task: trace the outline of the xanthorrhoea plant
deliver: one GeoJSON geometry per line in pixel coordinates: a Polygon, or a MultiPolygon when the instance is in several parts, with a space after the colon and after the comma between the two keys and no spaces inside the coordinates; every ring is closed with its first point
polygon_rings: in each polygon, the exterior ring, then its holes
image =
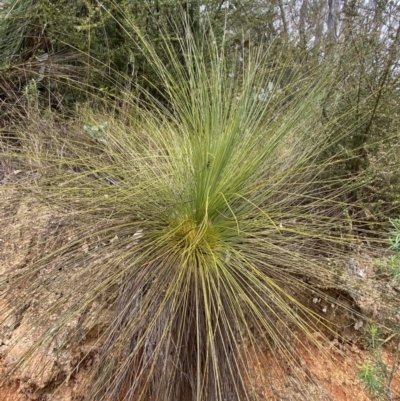
{"type": "MultiPolygon", "coordinates": [[[[19,140],[18,158],[26,161],[35,173],[35,182],[25,188],[74,221],[75,235],[58,249],[1,280],[2,299],[8,301],[17,285],[23,290],[20,301],[12,300],[14,307],[25,305],[30,299],[48,295],[46,288],[53,281],[63,288],[62,294],[35,323],[46,328],[14,368],[22,368],[29,358],[55,340],[67,344],[90,327],[85,317],[94,309],[106,311],[112,316],[99,341],[101,352],[81,392],[85,400],[113,400],[196,401],[249,400],[253,397],[254,378],[251,368],[267,348],[275,361],[285,360],[294,368],[302,368],[292,354],[298,333],[314,342],[313,331],[331,330],[333,325],[308,307],[305,300],[325,287],[345,286],[344,273],[329,268],[326,257],[341,257],[352,238],[342,223],[339,193],[330,193],[330,183],[322,181],[324,167],[315,163],[326,140],[326,128],[321,124],[319,109],[327,78],[317,79],[319,73],[330,74],[326,67],[310,73],[309,80],[295,74],[289,60],[266,71],[271,56],[261,47],[248,53],[243,62],[235,63],[224,54],[224,46],[213,38],[210,28],[200,41],[187,26],[186,36],[178,39],[165,38],[165,52],[170,58],[167,66],[144,37],[140,38],[144,53],[165,85],[157,100],[145,91],[132,101],[131,116],[92,113],[92,122],[86,113],[85,125],[73,121],[67,133],[50,121],[36,130],[32,121],[19,140]],[[294,75],[287,87],[279,89],[280,78],[289,64],[294,75]]],[[[310,397],[304,387],[304,399],[310,397]]],[[[272,372],[265,366],[265,376],[272,372]]]]}

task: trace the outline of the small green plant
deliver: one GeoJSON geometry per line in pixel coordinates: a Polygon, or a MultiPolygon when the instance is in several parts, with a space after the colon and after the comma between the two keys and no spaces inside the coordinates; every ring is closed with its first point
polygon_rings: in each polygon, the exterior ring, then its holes
{"type": "Polygon", "coordinates": [[[370,339],[370,346],[371,350],[377,350],[380,345],[381,345],[381,341],[380,337],[379,328],[377,324],[373,323],[368,327],[369,341],[370,339]]]}
{"type": "Polygon", "coordinates": [[[368,360],[360,367],[359,378],[365,387],[373,397],[374,399],[381,400],[386,400],[385,389],[386,380],[387,374],[387,366],[380,360],[368,360]]]}
{"type": "Polygon", "coordinates": [[[400,219],[388,219],[393,228],[389,231],[389,244],[390,242],[389,250],[394,252],[389,257],[379,259],[375,259],[375,264],[378,268],[381,273],[389,274],[395,282],[400,282],[400,219]]]}
{"type": "Polygon", "coordinates": [[[386,388],[388,369],[387,365],[383,362],[381,350],[382,338],[381,340],[378,324],[372,323],[368,328],[368,332],[369,346],[371,354],[371,358],[366,360],[364,364],[360,366],[359,377],[360,381],[374,398],[378,400],[384,400],[386,396],[386,388]]]}
{"type": "Polygon", "coordinates": [[[397,253],[399,254],[389,256],[387,259],[387,262],[390,275],[392,276],[395,281],[400,282],[400,253],[397,253]]]}
{"type": "Polygon", "coordinates": [[[400,218],[396,219],[389,219],[390,222],[393,227],[392,231],[391,229],[390,242],[391,244],[390,249],[395,250],[395,251],[400,253],[400,218]]]}
{"type": "Polygon", "coordinates": [[[371,324],[368,329],[370,352],[370,356],[359,368],[359,372],[358,377],[361,382],[374,399],[379,400],[390,401],[394,399],[393,396],[392,382],[398,370],[400,351],[400,341],[397,345],[392,363],[389,366],[383,359],[383,345],[397,336],[399,331],[393,333],[385,339],[382,339],[377,324],[371,324]]]}
{"type": "Polygon", "coordinates": [[[104,131],[107,126],[107,122],[103,122],[103,123],[96,125],[89,126],[85,124],[84,126],[83,124],[83,130],[92,138],[98,141],[103,143],[107,143],[106,136],[106,132],[104,131]]]}
{"type": "Polygon", "coordinates": [[[387,273],[389,273],[395,282],[400,282],[400,219],[388,219],[392,226],[392,228],[389,233],[389,241],[390,245],[389,250],[394,251],[394,254],[390,255],[385,259],[385,263],[382,265],[387,273]]]}

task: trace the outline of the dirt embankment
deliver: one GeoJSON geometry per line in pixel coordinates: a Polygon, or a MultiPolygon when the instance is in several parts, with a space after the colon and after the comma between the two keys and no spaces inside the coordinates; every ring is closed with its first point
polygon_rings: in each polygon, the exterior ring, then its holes
{"type": "MultiPolygon", "coordinates": [[[[250,365],[251,375],[254,379],[257,398],[261,400],[303,400],[302,393],[314,394],[313,400],[352,401],[366,401],[371,399],[358,379],[359,368],[367,359],[369,354],[362,339],[363,322],[346,316],[349,328],[346,342],[333,338],[328,344],[320,339],[321,349],[302,337],[295,346],[296,364],[285,368],[285,361],[272,358],[267,349],[263,355],[258,355],[250,365]]],[[[70,401],[79,399],[76,390],[89,374],[91,366],[96,363],[97,351],[101,343],[101,334],[111,319],[110,311],[99,311],[96,305],[90,310],[85,312],[85,330],[79,338],[60,334],[48,347],[39,350],[25,365],[11,373],[2,386],[0,393],[0,401],[26,401],[30,400],[47,401],[70,401]]],[[[6,276],[9,271],[21,269],[38,258],[47,254],[73,234],[73,226],[47,207],[27,195],[3,192],[0,213],[0,275],[6,276]]],[[[41,335],[40,316],[55,304],[62,294],[62,274],[69,274],[60,270],[60,276],[46,287],[48,304],[38,304],[35,299],[23,307],[18,302],[19,295],[25,288],[15,288],[15,301],[11,300],[8,309],[1,305],[2,319],[8,318],[0,334],[0,366],[3,373],[29,349],[41,335]]],[[[358,267],[364,281],[363,289],[358,288],[357,294],[352,296],[360,310],[370,316],[377,317],[388,312],[382,296],[382,286],[374,278],[374,267],[371,259],[364,257],[357,261],[358,267]]],[[[384,359],[389,367],[393,365],[395,358],[394,350],[389,345],[384,352],[384,359]]],[[[391,383],[392,392],[397,398],[400,394],[400,376],[397,371],[391,383]]],[[[323,299],[310,299],[315,308],[330,308],[323,299]]],[[[69,324],[73,326],[81,317],[77,317],[76,322],[72,320],[69,324]]],[[[389,285],[386,289],[386,294],[392,290],[389,285]]],[[[321,334],[315,333],[316,340],[321,334]]]]}

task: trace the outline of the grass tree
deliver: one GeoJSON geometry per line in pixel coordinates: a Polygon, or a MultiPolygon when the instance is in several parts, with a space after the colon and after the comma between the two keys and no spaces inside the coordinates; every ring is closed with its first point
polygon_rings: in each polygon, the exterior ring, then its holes
{"type": "MultiPolygon", "coordinates": [[[[346,182],[339,188],[323,178],[330,161],[318,162],[333,130],[321,123],[321,106],[331,70],[324,65],[304,77],[291,65],[289,56],[272,61],[267,49],[260,47],[245,53],[241,62],[227,56],[223,44],[213,38],[211,29],[205,29],[200,41],[188,27],[184,36],[173,41],[169,36],[163,40],[164,57],[131,26],[133,36],[140,37],[141,50],[164,85],[157,97],[153,91],[138,88],[139,97],[131,98],[129,112],[117,106],[114,112],[82,109],[63,126],[58,118],[41,117],[39,112],[25,125],[19,121],[18,140],[8,147],[6,157],[15,158],[33,173],[34,178],[20,186],[72,221],[75,234],[43,257],[14,272],[9,272],[0,280],[1,300],[16,310],[34,299],[46,302],[48,283],[57,283],[62,293],[34,323],[43,329],[36,340],[10,370],[24,369],[36,353],[57,341],[66,345],[89,327],[87,318],[94,311],[111,316],[98,341],[99,355],[79,393],[86,400],[216,401],[253,399],[256,384],[253,366],[262,361],[266,386],[285,363],[295,373],[303,369],[295,353],[308,344],[323,348],[312,333],[335,333],[335,325],[310,306],[309,300],[318,293],[340,308],[335,297],[323,289],[348,289],[346,270],[327,263],[332,258],[343,259],[354,239],[341,197],[347,191],[346,182]],[[12,295],[17,287],[22,293],[17,301],[12,295]],[[286,87],[278,86],[285,74],[286,87]]],[[[310,400],[305,384],[301,393],[310,400]]],[[[305,378],[298,372],[300,385],[305,378]]]]}

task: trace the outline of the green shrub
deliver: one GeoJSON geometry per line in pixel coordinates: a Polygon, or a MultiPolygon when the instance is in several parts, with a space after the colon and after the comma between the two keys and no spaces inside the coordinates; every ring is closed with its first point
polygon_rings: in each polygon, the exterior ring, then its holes
{"type": "MultiPolygon", "coordinates": [[[[345,259],[350,246],[357,241],[343,212],[342,197],[348,189],[344,180],[339,191],[332,191],[331,180],[325,181],[323,173],[332,159],[321,164],[319,156],[333,139],[326,136],[329,131],[321,124],[320,105],[332,70],[323,64],[306,77],[286,60],[281,63],[291,68],[291,78],[283,90],[268,84],[281,78],[282,69],[264,72],[270,55],[261,47],[247,53],[242,63],[225,57],[224,44],[212,35],[206,20],[201,39],[193,37],[191,24],[184,18],[185,35],[177,41],[161,35],[163,49],[170,59],[168,67],[154,44],[145,39],[135,25],[129,25],[133,37],[139,37],[144,56],[164,85],[159,97],[145,87],[138,87],[138,95],[132,94],[127,115],[117,104],[115,113],[81,109],[68,123],[36,113],[25,123],[17,122],[18,140],[14,153],[3,154],[33,173],[33,181],[16,189],[32,192],[40,200],[71,220],[76,232],[57,249],[17,270],[7,273],[1,280],[1,301],[20,311],[34,299],[37,304],[46,304],[51,282],[62,288],[49,309],[36,317],[35,326],[45,328],[27,352],[9,370],[26,367],[32,355],[61,343],[64,347],[92,329],[86,318],[91,310],[111,312],[111,319],[101,335],[99,358],[81,389],[84,400],[124,400],[191,401],[251,400],[258,382],[253,370],[268,352],[272,362],[281,361],[298,377],[304,399],[311,399],[296,358],[296,347],[307,349],[307,341],[320,348],[314,332],[335,333],[335,324],[311,307],[309,301],[316,294],[345,309],[323,289],[352,286],[343,268],[334,268],[327,258],[345,259]],[[22,290],[17,300],[14,294],[15,288],[22,290]]],[[[275,371],[265,366],[265,386],[275,371]]],[[[336,140],[346,132],[336,131],[336,140]]]]}

